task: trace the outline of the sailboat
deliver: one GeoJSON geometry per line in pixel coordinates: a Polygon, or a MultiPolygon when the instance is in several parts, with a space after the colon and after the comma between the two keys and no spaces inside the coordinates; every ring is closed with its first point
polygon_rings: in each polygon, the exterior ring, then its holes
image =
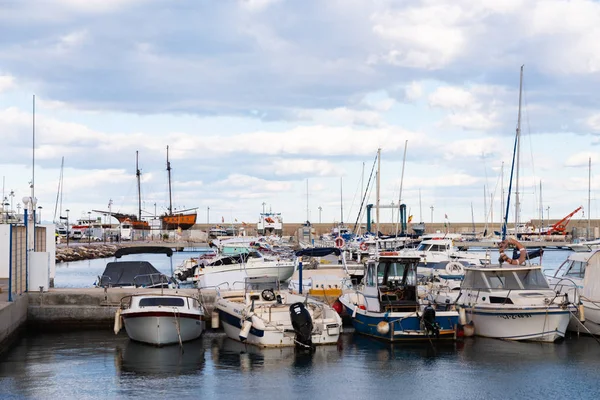
{"type": "Polygon", "coordinates": [[[146,230],[150,230],[150,224],[146,221],[142,220],[141,215],[141,172],[139,168],[138,161],[138,151],[136,151],[136,173],[138,196],[138,215],[115,212],[110,211],[92,210],[92,211],[100,213],[109,215],[116,218],[122,226],[123,229],[146,230]]]}
{"type": "Polygon", "coordinates": [[[187,209],[173,213],[172,202],[171,175],[171,169],[168,152],[169,148],[167,145],[167,167],[168,177],[169,199],[169,204],[168,213],[160,217],[163,230],[172,230],[177,229],[186,230],[191,228],[196,222],[197,214],[196,212],[197,208],[187,209]]]}

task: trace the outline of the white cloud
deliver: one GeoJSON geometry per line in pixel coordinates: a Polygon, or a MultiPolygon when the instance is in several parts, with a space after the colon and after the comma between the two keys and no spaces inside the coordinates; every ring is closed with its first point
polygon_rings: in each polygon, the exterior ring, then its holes
{"type": "Polygon", "coordinates": [[[596,161],[600,160],[600,156],[598,153],[586,152],[580,152],[582,153],[571,154],[564,162],[564,167],[582,167],[584,166],[588,168],[590,157],[592,161],[592,164],[596,161]]]}
{"type": "Polygon", "coordinates": [[[280,2],[282,0],[239,0],[240,3],[242,7],[248,10],[253,11],[261,11],[267,8],[276,3],[280,2]]]}
{"type": "Polygon", "coordinates": [[[586,123],[587,126],[594,131],[599,132],[600,132],[600,113],[595,113],[587,118],[586,123]]]}
{"type": "Polygon", "coordinates": [[[57,47],[62,50],[67,50],[82,45],[86,40],[88,36],[88,32],[85,30],[81,30],[77,31],[71,32],[59,38],[58,45],[57,47]]]}
{"type": "Polygon", "coordinates": [[[15,80],[13,76],[9,75],[0,75],[0,93],[11,89],[15,87],[15,80]]]}
{"type": "Polygon", "coordinates": [[[341,176],[341,170],[332,163],[326,160],[310,159],[277,159],[272,162],[270,168],[277,176],[288,175],[313,176],[341,176]]]}
{"type": "Polygon", "coordinates": [[[461,88],[454,87],[443,86],[436,89],[429,97],[429,104],[433,107],[439,107],[449,109],[459,109],[470,108],[474,106],[475,100],[471,93],[461,88]]]}
{"type": "Polygon", "coordinates": [[[499,124],[496,120],[496,114],[492,112],[488,114],[476,111],[468,111],[466,112],[459,112],[450,114],[443,119],[440,124],[442,126],[446,125],[458,127],[466,130],[485,131],[499,126],[499,124]]]}
{"type": "MultiPolygon", "coordinates": [[[[381,115],[378,111],[366,110],[358,110],[345,107],[338,107],[338,108],[326,110],[322,109],[316,109],[298,110],[294,113],[299,119],[310,120],[317,123],[324,124],[335,124],[354,125],[377,126],[382,124],[383,120],[381,115]]],[[[390,106],[390,104],[382,104],[379,106],[390,106]]]]}

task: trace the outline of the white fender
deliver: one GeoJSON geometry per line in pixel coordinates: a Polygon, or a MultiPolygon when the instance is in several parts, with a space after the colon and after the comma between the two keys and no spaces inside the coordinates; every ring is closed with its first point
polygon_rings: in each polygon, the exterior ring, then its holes
{"type": "Polygon", "coordinates": [[[465,325],[467,324],[466,313],[465,309],[461,307],[459,309],[459,324],[464,326],[465,325]]]}
{"type": "Polygon", "coordinates": [[[242,327],[239,334],[239,337],[241,341],[245,341],[246,340],[250,330],[252,326],[252,322],[249,320],[244,320],[242,324],[242,327]]]}
{"type": "Polygon", "coordinates": [[[211,314],[211,327],[214,329],[218,329],[220,321],[219,320],[219,315],[218,311],[213,311],[211,314]]]}
{"type": "Polygon", "coordinates": [[[380,334],[384,335],[388,334],[390,329],[390,325],[388,322],[384,321],[380,321],[377,325],[377,332],[380,334]]]}
{"type": "Polygon", "coordinates": [[[448,263],[445,267],[446,273],[449,275],[459,276],[464,275],[464,267],[461,263],[454,261],[448,263]]]}
{"type": "Polygon", "coordinates": [[[579,321],[583,323],[585,322],[585,317],[584,308],[583,304],[580,304],[578,305],[579,321]]]}
{"type": "Polygon", "coordinates": [[[122,321],[121,314],[121,310],[122,309],[118,308],[115,314],[114,323],[114,331],[115,335],[119,333],[119,332],[122,328],[122,321]]]}

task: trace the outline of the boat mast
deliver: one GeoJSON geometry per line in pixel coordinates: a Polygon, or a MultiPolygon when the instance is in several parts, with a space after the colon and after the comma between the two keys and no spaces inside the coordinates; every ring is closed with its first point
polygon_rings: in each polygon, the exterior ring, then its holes
{"type": "Polygon", "coordinates": [[[340,227],[343,226],[344,222],[343,224],[343,177],[340,177],[340,208],[341,216],[340,223],[340,227]]]}
{"type": "Polygon", "coordinates": [[[58,215],[62,215],[62,195],[63,175],[64,161],[64,157],[63,155],[61,162],[61,167],[59,177],[59,181],[58,185],[57,196],[55,204],[54,216],[53,220],[56,224],[57,222],[57,207],[59,212],[58,215]],[[59,209],[59,205],[60,203],[60,207],[59,209]]]}
{"type": "Polygon", "coordinates": [[[402,196],[403,182],[405,166],[406,154],[407,148],[407,144],[408,140],[405,140],[405,144],[404,151],[402,169],[401,173],[401,177],[399,193],[398,210],[399,210],[398,215],[398,219],[396,227],[396,231],[395,233],[397,237],[398,235],[401,214],[400,209],[401,211],[401,206],[402,202],[401,200],[402,196]]]}
{"type": "Polygon", "coordinates": [[[141,173],[138,164],[138,151],[136,151],[136,176],[137,180],[138,196],[138,221],[142,222],[141,215],[141,186],[140,181],[141,173]]]}
{"type": "Polygon", "coordinates": [[[379,210],[380,202],[380,172],[381,148],[378,148],[377,156],[378,164],[377,176],[376,187],[376,214],[377,222],[376,220],[377,237],[379,237],[380,219],[380,208],[379,210]]]}
{"type": "Polygon", "coordinates": [[[172,215],[172,199],[171,180],[171,169],[169,159],[169,146],[167,146],[167,165],[168,179],[169,199],[169,206],[168,211],[169,209],[169,215],[172,215]]]}
{"type": "Polygon", "coordinates": [[[422,212],[421,194],[421,189],[419,189],[419,200],[420,216],[420,221],[418,222],[423,223],[422,212]]]}
{"type": "Polygon", "coordinates": [[[539,232],[540,236],[542,233],[544,220],[543,217],[543,206],[542,187],[542,180],[540,180],[540,218],[541,220],[539,232]]]}
{"type": "Polygon", "coordinates": [[[518,234],[519,216],[520,205],[519,192],[519,180],[520,158],[520,147],[521,125],[521,116],[522,94],[523,74],[523,70],[524,66],[522,64],[520,71],[519,101],[518,110],[518,117],[516,134],[517,136],[516,163],[515,196],[515,234],[518,234]]]}
{"type": "Polygon", "coordinates": [[[589,240],[590,236],[590,226],[591,210],[590,206],[591,196],[591,157],[589,157],[588,174],[588,215],[587,228],[587,232],[586,239],[589,240]]]}

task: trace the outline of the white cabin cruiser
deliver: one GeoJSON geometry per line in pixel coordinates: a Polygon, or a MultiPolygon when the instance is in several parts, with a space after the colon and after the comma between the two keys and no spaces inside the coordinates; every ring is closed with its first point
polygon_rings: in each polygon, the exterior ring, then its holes
{"type": "Polygon", "coordinates": [[[551,287],[562,294],[566,294],[570,300],[581,305],[576,316],[572,315],[568,329],[572,331],[590,333],[594,335],[600,335],[600,251],[596,250],[589,252],[575,252],[570,254],[567,258],[556,270],[551,276],[546,276],[551,287]]]}
{"type": "Polygon", "coordinates": [[[261,347],[280,347],[295,346],[300,349],[313,349],[314,345],[336,344],[342,329],[341,318],[336,311],[325,303],[306,297],[293,294],[279,290],[278,283],[271,279],[247,278],[245,289],[241,290],[217,291],[217,301],[215,307],[218,311],[219,317],[225,332],[229,338],[261,347]]]}
{"type": "MultiPolygon", "coordinates": [[[[269,258],[257,251],[253,250],[247,252],[235,255],[220,255],[212,259],[204,265],[199,263],[195,270],[192,279],[198,287],[204,288],[201,282],[207,280],[201,278],[214,274],[220,274],[223,276],[235,276],[237,281],[242,276],[242,282],[245,277],[271,277],[276,278],[280,281],[284,281],[291,277],[296,266],[292,260],[269,258]]],[[[228,280],[221,280],[220,283],[224,283],[228,280]]],[[[209,279],[214,282],[215,279],[209,279]]],[[[215,278],[218,280],[222,278],[215,278]]]]}
{"type": "Polygon", "coordinates": [[[196,298],[180,295],[159,294],[138,294],[126,296],[121,299],[121,306],[115,314],[115,334],[119,332],[122,322],[130,339],[141,342],[159,346],[180,343],[196,339],[201,336],[205,329],[203,305],[196,298]]]}
{"type": "Polygon", "coordinates": [[[552,342],[564,337],[571,313],[577,310],[569,301],[567,296],[558,294],[550,288],[541,270],[541,266],[511,266],[505,267],[497,265],[495,266],[465,267],[465,275],[459,292],[454,291],[447,294],[446,298],[440,293],[436,299],[439,303],[455,303],[461,315],[461,324],[473,326],[476,335],[508,340],[522,340],[552,342]]]}

